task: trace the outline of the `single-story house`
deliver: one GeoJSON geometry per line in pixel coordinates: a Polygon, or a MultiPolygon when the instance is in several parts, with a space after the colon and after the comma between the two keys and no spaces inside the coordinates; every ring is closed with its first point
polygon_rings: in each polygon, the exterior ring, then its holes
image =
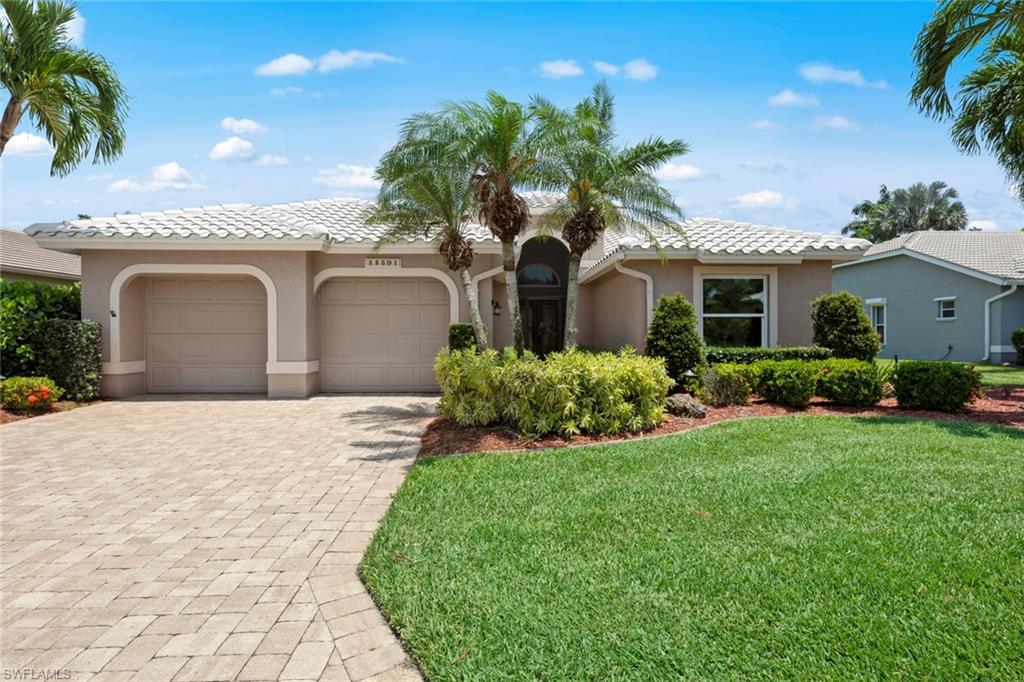
{"type": "Polygon", "coordinates": [[[41,248],[27,233],[6,228],[0,228],[0,278],[9,281],[31,281],[50,285],[71,283],[79,280],[81,273],[80,259],[77,255],[41,248]]]}
{"type": "MultiPolygon", "coordinates": [[[[264,392],[273,397],[305,396],[320,392],[436,391],[431,365],[436,352],[446,344],[448,324],[469,321],[467,304],[457,277],[445,268],[431,243],[419,238],[375,250],[382,229],[364,222],[373,204],[362,199],[338,198],[274,205],[227,205],[34,225],[29,231],[41,246],[82,254],[82,315],[103,323],[104,393],[113,397],[153,392],[264,392]]],[[[681,224],[680,234],[664,233],[660,251],[636,233],[610,234],[583,258],[579,307],[579,344],[614,349],[628,343],[642,350],[654,303],[661,295],[681,292],[696,304],[702,331],[711,343],[773,346],[811,343],[810,300],[831,289],[832,264],[859,258],[870,245],[862,240],[717,220],[692,219],[681,224]]],[[[543,238],[532,226],[519,241],[518,280],[528,347],[542,352],[557,346],[563,330],[568,251],[557,237],[543,238]]],[[[476,254],[472,271],[482,314],[496,347],[512,343],[499,245],[482,225],[468,229],[476,254]]],[[[525,194],[535,218],[554,206],[555,194],[525,194]]]]}
{"type": "Polygon", "coordinates": [[[968,361],[1013,362],[1016,356],[1010,340],[1011,331],[1024,326],[1024,233],[923,231],[911,233],[872,246],[861,260],[835,264],[833,271],[833,290],[847,290],[864,299],[867,312],[883,341],[881,356],[920,359],[946,359],[968,361]]]}

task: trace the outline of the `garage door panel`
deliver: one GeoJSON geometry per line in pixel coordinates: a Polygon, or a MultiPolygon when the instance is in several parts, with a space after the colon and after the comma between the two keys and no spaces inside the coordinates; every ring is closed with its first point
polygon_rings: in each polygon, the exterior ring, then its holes
{"type": "Polygon", "coordinates": [[[432,370],[434,356],[446,342],[449,311],[447,288],[434,279],[381,278],[361,280],[331,280],[324,284],[320,293],[320,320],[321,338],[320,371],[321,386],[323,391],[433,391],[437,389],[432,370]]]}
{"type": "Polygon", "coordinates": [[[264,289],[258,281],[239,278],[206,277],[202,278],[150,278],[147,288],[147,388],[151,392],[266,392],[266,301],[264,289]]]}

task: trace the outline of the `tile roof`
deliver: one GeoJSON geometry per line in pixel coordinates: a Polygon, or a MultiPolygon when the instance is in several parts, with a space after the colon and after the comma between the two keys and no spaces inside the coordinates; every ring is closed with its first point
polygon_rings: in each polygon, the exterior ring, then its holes
{"type": "Polygon", "coordinates": [[[903,249],[910,250],[994,277],[1010,280],[1024,280],[1024,232],[992,232],[970,231],[965,232],[924,231],[911,233],[874,245],[866,252],[865,256],[877,256],[903,249]]]}
{"type": "MultiPolygon", "coordinates": [[[[334,198],[262,206],[239,204],[115,216],[32,226],[26,231],[34,236],[64,238],[71,240],[117,238],[136,239],[159,238],[166,239],[283,240],[335,244],[375,244],[385,232],[382,226],[367,225],[365,220],[374,204],[368,200],[352,198],[334,198]]],[[[657,241],[663,248],[694,251],[703,254],[731,255],[830,254],[841,252],[857,255],[869,246],[868,241],[715,219],[690,219],[681,223],[679,232],[663,229],[656,230],[657,241]]],[[[652,244],[638,228],[607,233],[604,256],[623,250],[652,248],[652,244]]],[[[554,207],[560,197],[557,193],[527,192],[523,195],[532,211],[539,213],[554,207]]],[[[495,242],[489,230],[476,224],[467,227],[469,239],[474,242],[495,242]]],[[[408,243],[421,242],[422,238],[410,237],[408,243]]]]}
{"type": "Polygon", "coordinates": [[[3,228],[0,232],[0,272],[8,271],[73,280],[80,279],[81,271],[79,256],[43,248],[39,246],[24,232],[3,228]]]}

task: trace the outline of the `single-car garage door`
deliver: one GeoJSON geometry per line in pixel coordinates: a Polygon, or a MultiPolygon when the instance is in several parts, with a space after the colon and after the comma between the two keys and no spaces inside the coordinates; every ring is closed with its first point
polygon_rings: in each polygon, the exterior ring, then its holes
{"type": "Polygon", "coordinates": [[[331,279],[320,288],[320,372],[321,390],[327,392],[368,392],[437,391],[432,368],[435,355],[447,342],[447,327],[450,320],[448,293],[442,282],[426,278],[362,279],[331,279]]]}
{"type": "Polygon", "coordinates": [[[196,277],[154,278],[146,282],[146,343],[147,391],[154,393],[204,393],[265,392],[267,385],[266,367],[267,355],[267,302],[264,286],[254,278],[196,277]]]}

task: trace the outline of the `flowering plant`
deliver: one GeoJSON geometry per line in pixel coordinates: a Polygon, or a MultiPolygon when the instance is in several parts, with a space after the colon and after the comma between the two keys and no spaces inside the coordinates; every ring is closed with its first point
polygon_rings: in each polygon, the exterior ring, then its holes
{"type": "Polygon", "coordinates": [[[31,410],[44,411],[49,409],[51,405],[59,399],[63,393],[62,389],[56,386],[53,381],[45,377],[13,377],[3,381],[0,385],[0,401],[4,408],[15,410],[31,410]]]}

